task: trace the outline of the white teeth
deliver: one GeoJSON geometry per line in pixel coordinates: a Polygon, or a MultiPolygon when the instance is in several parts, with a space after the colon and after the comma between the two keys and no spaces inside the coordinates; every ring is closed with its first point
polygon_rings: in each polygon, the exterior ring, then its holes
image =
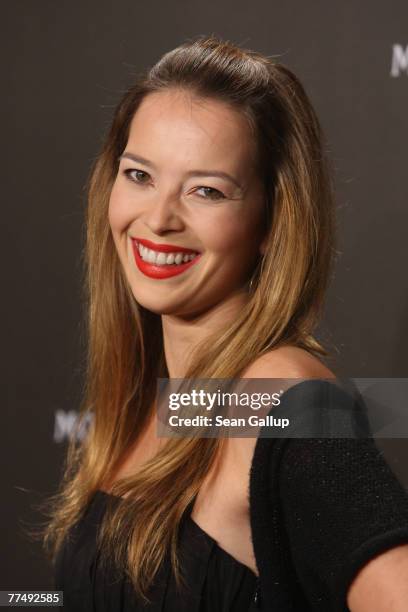
{"type": "Polygon", "coordinates": [[[156,263],[160,265],[166,264],[166,262],[167,258],[165,253],[161,252],[160,251],[156,258],[156,263]]]}
{"type": "Polygon", "coordinates": [[[187,262],[190,261],[196,257],[197,253],[186,254],[182,253],[167,253],[154,251],[146,247],[139,243],[138,248],[140,255],[143,260],[153,264],[160,265],[167,265],[174,264],[178,265],[183,262],[187,262]]]}
{"type": "Polygon", "coordinates": [[[156,263],[156,261],[157,255],[152,252],[153,251],[148,251],[147,256],[147,261],[150,263],[156,263]]]}

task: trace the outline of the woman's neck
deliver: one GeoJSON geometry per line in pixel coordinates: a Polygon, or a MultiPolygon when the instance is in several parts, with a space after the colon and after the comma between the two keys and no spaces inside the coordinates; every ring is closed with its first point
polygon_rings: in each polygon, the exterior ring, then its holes
{"type": "Polygon", "coordinates": [[[213,333],[224,328],[227,323],[234,320],[248,301],[248,294],[244,292],[237,292],[200,314],[188,316],[162,315],[162,327],[165,359],[170,378],[183,378],[189,364],[189,360],[196,346],[213,333]]]}

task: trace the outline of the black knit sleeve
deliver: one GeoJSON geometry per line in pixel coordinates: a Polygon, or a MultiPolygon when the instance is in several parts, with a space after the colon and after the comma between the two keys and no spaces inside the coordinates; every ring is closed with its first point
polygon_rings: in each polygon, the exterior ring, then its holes
{"type": "MultiPolygon", "coordinates": [[[[287,440],[281,446],[278,485],[283,524],[288,540],[291,560],[302,588],[313,610],[340,612],[348,610],[346,599],[349,586],[357,573],[370,559],[397,545],[408,542],[408,493],[390,468],[383,453],[372,438],[368,437],[350,438],[295,438],[287,440]]],[[[336,393],[338,405],[351,399],[342,390],[336,393]]],[[[317,403],[322,402],[319,394],[313,399],[317,403]]]]}

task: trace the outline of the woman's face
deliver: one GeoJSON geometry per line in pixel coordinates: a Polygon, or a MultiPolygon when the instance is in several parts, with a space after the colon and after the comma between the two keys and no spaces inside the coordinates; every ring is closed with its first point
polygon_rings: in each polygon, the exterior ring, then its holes
{"type": "Polygon", "coordinates": [[[189,93],[179,90],[151,93],[144,98],[132,120],[128,141],[122,156],[109,202],[109,221],[119,257],[136,301],[147,309],[159,314],[194,316],[202,313],[239,291],[246,291],[244,286],[252,272],[259,254],[264,252],[263,205],[263,189],[255,168],[255,146],[250,129],[243,115],[218,101],[192,97],[189,93]]]}

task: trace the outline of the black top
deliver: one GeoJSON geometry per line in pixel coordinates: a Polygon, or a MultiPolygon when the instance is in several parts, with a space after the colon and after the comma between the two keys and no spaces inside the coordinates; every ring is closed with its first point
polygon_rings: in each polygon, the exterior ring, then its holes
{"type": "Polygon", "coordinates": [[[250,477],[250,514],[253,545],[259,577],[259,596],[263,609],[284,612],[349,612],[346,601],[349,588],[358,571],[374,557],[398,545],[408,543],[408,492],[388,464],[383,452],[372,438],[352,438],[364,429],[359,407],[360,399],[327,381],[310,380],[295,385],[281,395],[281,405],[272,409],[275,416],[298,415],[310,411],[313,422],[322,424],[322,436],[332,430],[341,431],[344,437],[276,438],[258,437],[252,462],[250,477]]]}
{"type": "Polygon", "coordinates": [[[108,501],[115,503],[118,498],[102,491],[97,491],[82,518],[72,531],[58,557],[55,576],[55,588],[64,592],[63,612],[136,612],[140,610],[152,612],[247,612],[251,610],[260,610],[256,605],[255,598],[257,578],[250,568],[239,562],[223,549],[193,520],[188,512],[180,526],[180,561],[187,587],[178,592],[168,555],[149,592],[150,604],[144,604],[138,599],[128,579],[124,576],[117,579],[110,569],[104,572],[98,565],[98,555],[96,549],[96,532],[108,501]]]}

